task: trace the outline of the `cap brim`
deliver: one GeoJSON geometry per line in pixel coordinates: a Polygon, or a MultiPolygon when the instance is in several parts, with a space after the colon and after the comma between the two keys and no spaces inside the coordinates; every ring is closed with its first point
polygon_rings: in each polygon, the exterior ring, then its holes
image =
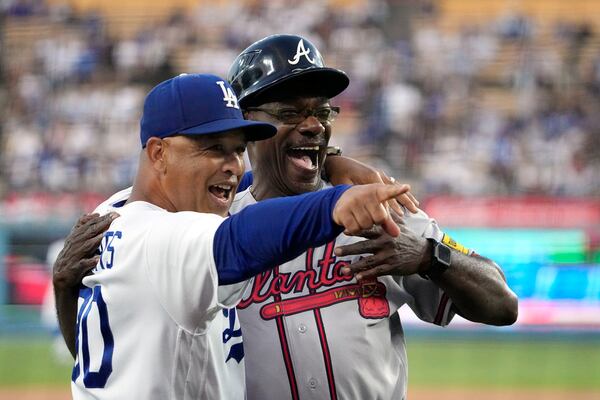
{"type": "Polygon", "coordinates": [[[222,119],[207,123],[178,132],[181,134],[192,135],[215,134],[221,133],[233,130],[241,130],[244,134],[247,141],[255,141],[267,139],[274,136],[277,132],[277,128],[273,125],[268,123],[244,120],[240,119],[222,119]]]}
{"type": "Polygon", "coordinates": [[[269,102],[278,101],[293,97],[300,96],[321,97],[332,98],[338,95],[348,87],[349,83],[349,78],[343,71],[331,68],[317,67],[303,70],[301,70],[287,75],[271,83],[240,100],[242,107],[257,106],[269,102]]]}

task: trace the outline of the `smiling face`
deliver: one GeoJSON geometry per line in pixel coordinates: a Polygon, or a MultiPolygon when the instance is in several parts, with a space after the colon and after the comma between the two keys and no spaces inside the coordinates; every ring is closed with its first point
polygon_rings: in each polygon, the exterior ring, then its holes
{"type": "Polygon", "coordinates": [[[244,135],[241,131],[235,130],[225,133],[206,135],[184,135],[174,136],[162,139],[164,143],[164,172],[162,176],[163,182],[162,186],[170,204],[170,211],[192,211],[217,214],[223,216],[227,216],[238,185],[244,172],[243,154],[246,148],[246,141],[244,135]]]}
{"type": "MultiPolygon", "coordinates": [[[[250,143],[248,147],[254,176],[253,191],[256,197],[260,199],[298,194],[318,190],[322,183],[320,176],[331,133],[331,122],[322,123],[313,114],[297,124],[285,124],[269,113],[254,109],[246,113],[247,119],[269,122],[277,126],[277,134],[270,139],[250,143]]],[[[260,109],[272,111],[278,111],[280,116],[287,110],[302,111],[306,109],[317,110],[330,106],[329,100],[321,97],[302,97],[290,101],[261,104],[260,109]]]]}

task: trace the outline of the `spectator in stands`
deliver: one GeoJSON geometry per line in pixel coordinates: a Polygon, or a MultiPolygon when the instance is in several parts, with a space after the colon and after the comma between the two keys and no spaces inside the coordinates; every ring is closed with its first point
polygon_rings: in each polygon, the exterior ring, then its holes
{"type": "Polygon", "coordinates": [[[346,70],[353,84],[338,100],[345,110],[339,121],[339,139],[349,154],[359,150],[369,162],[388,167],[393,174],[421,182],[429,195],[437,192],[562,194],[570,186],[572,195],[599,195],[600,189],[596,184],[569,186],[559,171],[568,169],[583,153],[586,161],[574,163],[585,170],[598,163],[598,151],[580,144],[594,135],[593,123],[600,101],[600,56],[585,57],[586,49],[594,45],[592,28],[584,23],[564,23],[555,29],[561,41],[547,47],[543,28],[517,12],[501,15],[496,24],[459,26],[453,33],[441,28],[442,9],[432,10],[432,5],[405,8],[411,25],[407,38],[391,38],[385,24],[386,0],[335,7],[309,1],[292,7],[278,2],[203,4],[191,12],[175,12],[133,33],[131,19],[127,23],[128,35],[109,37],[109,31],[119,32],[118,21],[107,21],[98,13],[78,14],[63,6],[28,0],[16,0],[2,3],[10,35],[5,35],[7,54],[2,53],[2,77],[7,79],[2,98],[11,100],[1,111],[4,136],[0,149],[4,184],[9,190],[81,190],[86,182],[98,182],[97,190],[112,192],[130,180],[136,162],[127,157],[135,143],[122,143],[109,156],[101,147],[85,148],[75,142],[94,143],[98,137],[117,136],[137,123],[138,115],[132,112],[121,115],[111,110],[138,110],[142,95],[155,81],[179,72],[210,71],[223,75],[235,53],[257,38],[280,31],[313,32],[309,37],[328,54],[328,61],[346,70]],[[581,90],[589,92],[586,97],[574,96],[568,106],[556,107],[556,100],[581,90]],[[516,116],[523,122],[516,135],[506,136],[505,128],[516,116]],[[45,33],[33,36],[22,28],[34,13],[38,17],[30,26],[45,33]],[[428,160],[446,163],[445,172],[432,168],[428,160]],[[115,174],[108,176],[100,172],[108,164],[115,166],[115,174]],[[540,148],[562,153],[555,157],[544,157],[540,148]],[[471,183],[466,188],[454,182],[456,175],[471,183]],[[571,49],[561,58],[559,44],[571,49]]]}

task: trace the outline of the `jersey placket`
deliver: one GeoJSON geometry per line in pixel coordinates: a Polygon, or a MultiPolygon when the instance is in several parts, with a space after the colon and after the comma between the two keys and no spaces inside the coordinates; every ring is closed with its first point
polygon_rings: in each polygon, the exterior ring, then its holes
{"type": "MultiPolygon", "coordinates": [[[[282,315],[276,319],[284,360],[290,383],[292,398],[311,399],[337,399],[333,371],[324,322],[319,308],[289,315],[290,310],[285,310],[285,300],[282,304],[282,315]],[[315,365],[323,366],[315,371],[315,365]],[[327,381],[322,381],[325,376],[327,381]]],[[[306,258],[305,265],[307,271],[313,270],[313,261],[314,249],[310,248],[305,254],[306,258]]],[[[291,294],[297,296],[307,296],[316,294],[317,290],[305,287],[303,292],[291,294]]],[[[273,278],[276,279],[280,272],[278,267],[273,278]]]]}

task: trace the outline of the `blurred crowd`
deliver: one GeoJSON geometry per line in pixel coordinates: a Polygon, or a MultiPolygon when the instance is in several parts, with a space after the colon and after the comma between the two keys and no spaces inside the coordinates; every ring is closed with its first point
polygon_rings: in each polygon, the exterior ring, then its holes
{"type": "Polygon", "coordinates": [[[224,76],[237,53],[254,41],[272,33],[296,33],[308,36],[321,50],[328,64],[345,70],[352,80],[349,89],[334,101],[343,108],[334,130],[333,142],[343,146],[345,153],[385,169],[399,180],[411,182],[423,196],[437,193],[469,195],[486,194],[600,196],[600,40],[592,24],[554,21],[541,25],[521,14],[511,11],[495,17],[493,23],[477,24],[466,20],[458,26],[447,27],[435,1],[405,2],[378,0],[354,1],[340,8],[323,1],[283,2],[203,2],[193,10],[175,11],[151,23],[142,24],[132,32],[116,34],[115,24],[98,12],[76,13],[66,5],[49,7],[37,0],[17,0],[0,2],[3,36],[1,66],[0,197],[11,192],[70,192],[89,191],[110,192],[130,185],[137,163],[139,119],[144,94],[153,84],[182,72],[210,72],[224,76]],[[39,34],[27,36],[26,25],[39,34]]]}

